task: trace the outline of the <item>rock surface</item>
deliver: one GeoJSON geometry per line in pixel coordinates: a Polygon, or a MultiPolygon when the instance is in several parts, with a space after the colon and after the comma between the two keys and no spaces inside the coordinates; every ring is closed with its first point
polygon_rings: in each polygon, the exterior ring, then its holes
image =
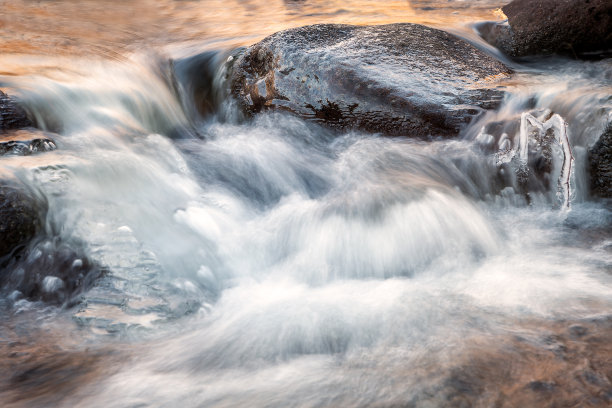
{"type": "Polygon", "coordinates": [[[600,197],[612,198],[612,122],[608,124],[605,131],[601,136],[598,141],[589,151],[589,161],[591,180],[591,194],[600,197]]]}
{"type": "Polygon", "coordinates": [[[27,243],[38,233],[42,226],[42,220],[47,207],[31,192],[24,186],[15,181],[0,180],[0,259],[8,255],[13,254],[27,243]]]}
{"type": "Polygon", "coordinates": [[[0,90],[0,132],[12,129],[16,129],[26,127],[33,126],[33,124],[28,118],[24,110],[20,107],[7,95],[0,90]]]}
{"type": "MultiPolygon", "coordinates": [[[[42,226],[46,205],[25,186],[11,177],[6,179],[0,179],[0,268],[7,257],[15,255],[38,233],[42,226]]],[[[34,129],[30,130],[15,130],[33,125],[22,108],[6,94],[0,91],[0,156],[9,154],[18,155],[28,155],[35,152],[55,149],[55,142],[45,134],[34,129]]]]}
{"type": "Polygon", "coordinates": [[[560,54],[575,57],[599,57],[612,55],[612,2],[608,0],[515,0],[502,8],[508,19],[508,24],[492,24],[486,25],[481,28],[481,33],[486,40],[510,56],[517,57],[532,55],[541,55],[560,54]]]}
{"type": "Polygon", "coordinates": [[[497,60],[451,34],[417,24],[396,24],[377,26],[359,26],[322,24],[287,30],[272,35],[252,46],[235,62],[231,79],[231,91],[245,113],[251,115],[266,109],[276,109],[290,111],[300,116],[341,130],[355,128],[392,135],[402,135],[425,138],[455,136],[477,114],[483,110],[496,107],[504,94],[498,88],[500,79],[509,76],[511,70],[497,60]]]}

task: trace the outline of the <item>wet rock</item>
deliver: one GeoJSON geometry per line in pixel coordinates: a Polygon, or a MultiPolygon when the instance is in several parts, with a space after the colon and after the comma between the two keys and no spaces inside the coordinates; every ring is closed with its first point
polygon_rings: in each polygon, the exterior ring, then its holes
{"type": "Polygon", "coordinates": [[[4,257],[13,254],[20,249],[32,239],[38,233],[42,226],[42,221],[47,208],[44,202],[43,202],[24,186],[16,181],[7,181],[0,180],[0,261],[4,257]]]}
{"type": "Polygon", "coordinates": [[[28,118],[25,111],[11,98],[0,90],[0,132],[12,129],[15,129],[33,126],[33,124],[28,118]]]}
{"type": "Polygon", "coordinates": [[[612,3],[608,0],[515,0],[502,8],[508,19],[508,24],[491,24],[481,27],[481,33],[486,40],[510,56],[517,57],[532,55],[541,55],[560,54],[576,57],[600,57],[612,55],[612,3]]]}
{"type": "Polygon", "coordinates": [[[607,198],[612,198],[612,121],[608,126],[595,145],[589,149],[589,166],[591,182],[591,195],[607,198]]]}
{"type": "Polygon", "coordinates": [[[31,130],[22,130],[12,131],[4,134],[0,134],[0,156],[9,154],[14,155],[28,155],[39,152],[51,151],[56,149],[56,144],[49,134],[38,130],[33,129],[31,130]]]}
{"type": "Polygon", "coordinates": [[[268,109],[284,110],[340,130],[355,128],[392,135],[402,135],[425,138],[455,136],[476,115],[483,110],[496,107],[504,94],[497,88],[500,80],[512,72],[500,62],[453,35],[417,24],[394,24],[378,26],[360,26],[323,24],[303,27],[277,33],[252,46],[236,61],[231,78],[231,92],[247,116],[268,109]]]}

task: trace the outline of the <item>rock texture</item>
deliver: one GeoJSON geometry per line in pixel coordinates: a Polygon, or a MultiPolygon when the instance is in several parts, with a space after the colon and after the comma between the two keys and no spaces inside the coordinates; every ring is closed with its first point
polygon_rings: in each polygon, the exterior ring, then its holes
{"type": "Polygon", "coordinates": [[[13,254],[25,245],[38,233],[42,226],[42,220],[46,211],[45,205],[36,197],[22,185],[15,181],[0,180],[0,259],[8,255],[13,254]]]}
{"type": "Polygon", "coordinates": [[[600,197],[612,198],[612,123],[609,123],[605,131],[594,146],[589,151],[589,161],[591,180],[591,194],[600,197]]]}
{"type": "Polygon", "coordinates": [[[55,142],[47,133],[32,129],[34,130],[24,130],[12,131],[5,134],[0,134],[0,156],[9,154],[16,155],[29,155],[34,153],[55,150],[56,146],[55,142]]]}
{"type": "MultiPolygon", "coordinates": [[[[0,270],[4,267],[7,262],[15,258],[41,230],[46,212],[46,203],[26,186],[13,177],[3,175],[0,179],[0,270]]],[[[52,150],[56,149],[56,144],[47,133],[31,128],[33,124],[28,118],[25,111],[13,100],[0,90],[0,157],[7,155],[29,155],[33,153],[52,150]]]]}
{"type": "Polygon", "coordinates": [[[486,40],[510,56],[517,57],[532,55],[541,55],[560,54],[575,57],[600,57],[612,55],[612,1],[608,0],[516,0],[501,8],[508,18],[508,24],[500,24],[486,25],[481,28],[481,33],[486,40]]]}
{"type": "Polygon", "coordinates": [[[0,90],[0,132],[12,129],[16,129],[26,127],[33,126],[33,124],[28,118],[24,110],[20,107],[7,95],[0,90]]]}
{"type": "Polygon", "coordinates": [[[454,136],[481,110],[496,107],[504,93],[497,88],[500,80],[511,73],[510,69],[497,60],[451,34],[417,24],[396,24],[377,26],[323,25],[302,27],[279,32],[248,48],[235,63],[231,79],[231,91],[245,113],[251,115],[267,109],[276,109],[290,111],[300,116],[341,130],[355,128],[392,135],[402,135],[425,138],[454,136]]]}

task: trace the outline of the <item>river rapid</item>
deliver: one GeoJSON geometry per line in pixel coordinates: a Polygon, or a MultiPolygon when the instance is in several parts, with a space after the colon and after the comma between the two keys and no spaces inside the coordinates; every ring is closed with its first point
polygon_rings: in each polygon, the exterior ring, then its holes
{"type": "Polygon", "coordinates": [[[476,36],[473,22],[500,18],[493,11],[505,3],[492,1],[194,1],[137,1],[130,7],[115,1],[2,2],[0,89],[18,97],[39,127],[52,133],[58,150],[37,155],[0,157],[0,172],[17,176],[48,203],[46,233],[34,242],[27,258],[10,263],[2,273],[13,276],[34,276],[46,285],[46,299],[26,299],[11,278],[0,290],[1,406],[130,407],[354,407],[527,406],[540,402],[607,404],[612,398],[612,373],[598,366],[612,357],[607,339],[612,331],[612,214],[610,202],[589,197],[586,154],[612,116],[612,62],[553,58],[507,63],[516,73],[503,84],[508,94],[499,109],[484,114],[453,140],[422,141],[353,131],[340,134],[284,113],[266,113],[249,120],[240,117],[226,91],[227,60],[241,48],[281,29],[319,22],[366,24],[417,22],[444,28],[503,58],[476,36]],[[499,183],[499,165],[519,156],[526,126],[536,126],[555,113],[565,125],[553,129],[560,141],[565,134],[574,159],[570,166],[561,141],[552,148],[552,171],[541,187],[528,192],[499,183]],[[71,298],[56,277],[78,269],[89,270],[91,279],[71,298]],[[491,144],[503,145],[508,138],[506,155],[491,152],[491,144]],[[491,130],[506,122],[506,137],[491,130]],[[70,263],[52,261],[68,252],[70,263]]]}

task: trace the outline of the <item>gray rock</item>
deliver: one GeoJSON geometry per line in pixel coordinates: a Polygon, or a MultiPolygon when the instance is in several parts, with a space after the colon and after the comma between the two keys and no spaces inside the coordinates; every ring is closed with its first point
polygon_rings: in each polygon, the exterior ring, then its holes
{"type": "Polygon", "coordinates": [[[490,24],[480,27],[481,35],[489,42],[510,56],[517,57],[532,55],[541,55],[560,54],[575,57],[603,57],[612,55],[612,1],[608,0],[515,0],[502,8],[508,19],[508,24],[490,24]]]}
{"type": "Polygon", "coordinates": [[[28,118],[25,112],[14,100],[0,90],[0,132],[12,129],[15,129],[33,126],[33,124],[28,118]]]}
{"type": "Polygon", "coordinates": [[[595,145],[589,149],[589,165],[591,180],[591,194],[598,197],[612,198],[612,121],[608,126],[595,145]]]}
{"type": "Polygon", "coordinates": [[[231,92],[247,116],[268,109],[284,110],[340,130],[354,128],[391,135],[402,135],[425,138],[455,136],[480,111],[496,107],[503,96],[503,92],[497,88],[500,79],[509,75],[512,71],[497,60],[464,41],[446,32],[416,24],[396,24],[377,26],[359,26],[322,24],[287,30],[272,35],[252,46],[236,61],[231,78],[231,92]]]}

